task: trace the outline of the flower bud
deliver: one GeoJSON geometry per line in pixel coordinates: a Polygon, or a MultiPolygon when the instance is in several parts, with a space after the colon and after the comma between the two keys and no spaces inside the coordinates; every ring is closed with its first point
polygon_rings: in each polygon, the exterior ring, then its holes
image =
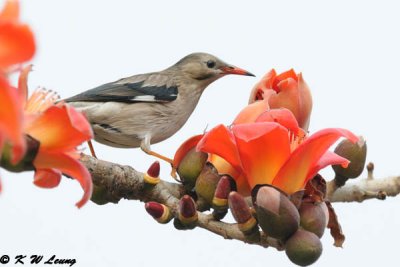
{"type": "Polygon", "coordinates": [[[364,168],[366,159],[367,151],[367,147],[366,142],[363,137],[360,137],[358,142],[354,143],[354,144],[350,141],[346,139],[339,143],[334,152],[339,155],[349,160],[350,162],[347,168],[345,168],[340,165],[333,165],[332,167],[336,175],[335,179],[339,179],[338,181],[338,185],[343,185],[346,180],[350,178],[355,178],[361,175],[364,168]]]}
{"type": "Polygon", "coordinates": [[[160,181],[159,175],[160,173],[160,165],[159,161],[155,161],[149,168],[146,174],[144,174],[144,179],[145,183],[149,184],[154,185],[158,184],[160,181]]]}
{"type": "Polygon", "coordinates": [[[246,234],[247,233],[251,233],[254,228],[256,227],[257,223],[254,217],[252,216],[250,208],[243,196],[238,193],[234,191],[230,192],[228,200],[230,209],[234,218],[238,224],[239,229],[246,234]]]}
{"type": "Polygon", "coordinates": [[[228,198],[229,194],[232,190],[232,184],[234,183],[233,179],[228,176],[224,175],[220,179],[217,185],[212,203],[214,209],[226,209],[228,206],[228,198]]]}
{"type": "Polygon", "coordinates": [[[158,222],[164,224],[168,223],[172,218],[172,215],[169,208],[166,206],[162,204],[155,202],[148,202],[145,204],[145,208],[148,213],[158,222]]]}
{"type": "Polygon", "coordinates": [[[317,261],[322,253],[322,244],[318,237],[313,233],[300,229],[295,233],[287,240],[286,245],[286,254],[291,261],[295,264],[302,266],[307,266],[312,264],[317,261]]]}
{"type": "Polygon", "coordinates": [[[258,191],[256,195],[255,202],[258,222],[263,231],[269,236],[284,241],[295,232],[296,232],[299,226],[300,217],[297,209],[287,196],[273,187],[271,186],[262,186],[258,191]]]}
{"type": "Polygon", "coordinates": [[[211,204],[215,193],[216,187],[220,179],[220,177],[217,172],[216,170],[211,164],[207,163],[208,164],[205,164],[203,169],[198,177],[196,181],[195,188],[197,195],[201,197],[211,204]]]}
{"type": "Polygon", "coordinates": [[[187,190],[191,190],[195,185],[197,178],[203,169],[204,165],[207,160],[208,154],[203,152],[196,151],[195,147],[188,151],[181,161],[177,167],[177,172],[183,184],[187,190]]]}
{"type": "Polygon", "coordinates": [[[329,217],[328,212],[327,206],[326,206],[325,202],[317,202],[313,203],[307,202],[303,202],[299,209],[300,217],[300,224],[303,229],[316,234],[320,238],[321,238],[327,225],[329,217]]]}
{"type": "Polygon", "coordinates": [[[180,222],[184,225],[189,226],[195,225],[198,219],[198,216],[195,203],[193,199],[188,195],[184,195],[180,200],[178,206],[178,218],[180,222]]]}

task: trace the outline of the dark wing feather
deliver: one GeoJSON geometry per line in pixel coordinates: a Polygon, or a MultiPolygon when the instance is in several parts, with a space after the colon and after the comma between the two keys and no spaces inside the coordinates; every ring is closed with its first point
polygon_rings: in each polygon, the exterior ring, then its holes
{"type": "Polygon", "coordinates": [[[78,102],[82,101],[95,102],[110,101],[130,103],[141,102],[169,102],[175,100],[178,94],[178,87],[172,83],[167,75],[163,75],[156,73],[151,74],[139,75],[122,79],[112,83],[108,83],[89,90],[65,100],[67,102],[78,102]]]}

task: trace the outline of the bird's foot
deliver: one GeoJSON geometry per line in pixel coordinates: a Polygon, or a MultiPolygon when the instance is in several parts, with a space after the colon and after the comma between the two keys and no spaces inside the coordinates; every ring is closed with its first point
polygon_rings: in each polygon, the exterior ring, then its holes
{"type": "Polygon", "coordinates": [[[90,151],[92,156],[97,159],[96,153],[95,153],[93,145],[90,139],[89,141],[87,141],[90,151]]]}
{"type": "Polygon", "coordinates": [[[144,151],[148,154],[158,158],[162,160],[167,162],[172,165],[173,161],[174,160],[167,157],[155,152],[151,150],[146,150],[148,151],[144,151]]]}

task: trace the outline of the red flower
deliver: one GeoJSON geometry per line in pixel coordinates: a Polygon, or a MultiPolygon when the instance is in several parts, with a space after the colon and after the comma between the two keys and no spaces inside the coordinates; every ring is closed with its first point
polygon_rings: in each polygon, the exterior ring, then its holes
{"type": "Polygon", "coordinates": [[[277,75],[274,69],[273,69],[265,75],[260,82],[255,85],[250,96],[249,104],[253,103],[258,100],[266,99],[271,109],[280,108],[287,108],[293,113],[297,120],[300,127],[307,131],[308,129],[312,107],[312,97],[309,89],[303,78],[301,73],[296,74],[293,69],[290,70],[277,75]]]}
{"type": "MultiPolygon", "coordinates": [[[[204,135],[197,147],[201,151],[215,154],[227,161],[235,170],[237,174],[233,177],[236,181],[239,192],[245,195],[249,194],[251,189],[258,184],[271,184],[278,187],[287,193],[291,194],[303,188],[308,181],[321,169],[328,165],[335,164],[348,165],[348,160],[328,151],[329,147],[339,138],[343,136],[355,143],[358,139],[353,133],[343,129],[324,129],[307,138],[294,135],[290,129],[276,122],[257,122],[234,125],[230,128],[220,125],[214,128],[204,135]]],[[[286,120],[285,125],[293,125],[297,124],[295,120],[285,116],[286,120]]]]}
{"type": "Polygon", "coordinates": [[[76,205],[80,208],[90,199],[92,192],[92,183],[91,176],[86,168],[79,160],[80,156],[76,148],[77,146],[93,137],[92,129],[83,114],[78,112],[72,107],[63,103],[54,105],[55,98],[55,94],[44,90],[36,90],[25,105],[26,123],[24,132],[40,142],[39,150],[33,162],[36,169],[34,179],[35,185],[45,188],[52,188],[57,186],[61,179],[61,174],[67,175],[77,180],[84,190],[84,194],[82,198],[76,205]]]}

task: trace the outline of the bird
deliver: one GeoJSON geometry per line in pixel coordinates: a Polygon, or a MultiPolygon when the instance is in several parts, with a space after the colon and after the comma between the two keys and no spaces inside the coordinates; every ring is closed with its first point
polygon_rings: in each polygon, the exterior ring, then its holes
{"type": "MultiPolygon", "coordinates": [[[[85,114],[92,127],[94,134],[94,139],[98,142],[110,146],[120,148],[140,148],[146,153],[171,163],[171,159],[151,150],[151,145],[163,141],[176,133],[186,122],[196,107],[203,92],[207,86],[225,75],[232,74],[251,76],[256,76],[245,70],[226,63],[215,56],[207,53],[193,53],[184,57],[173,65],[161,71],[135,75],[104,84],[63,100],[85,114]]],[[[95,156],[93,146],[89,143],[92,155],[95,156]]]]}

